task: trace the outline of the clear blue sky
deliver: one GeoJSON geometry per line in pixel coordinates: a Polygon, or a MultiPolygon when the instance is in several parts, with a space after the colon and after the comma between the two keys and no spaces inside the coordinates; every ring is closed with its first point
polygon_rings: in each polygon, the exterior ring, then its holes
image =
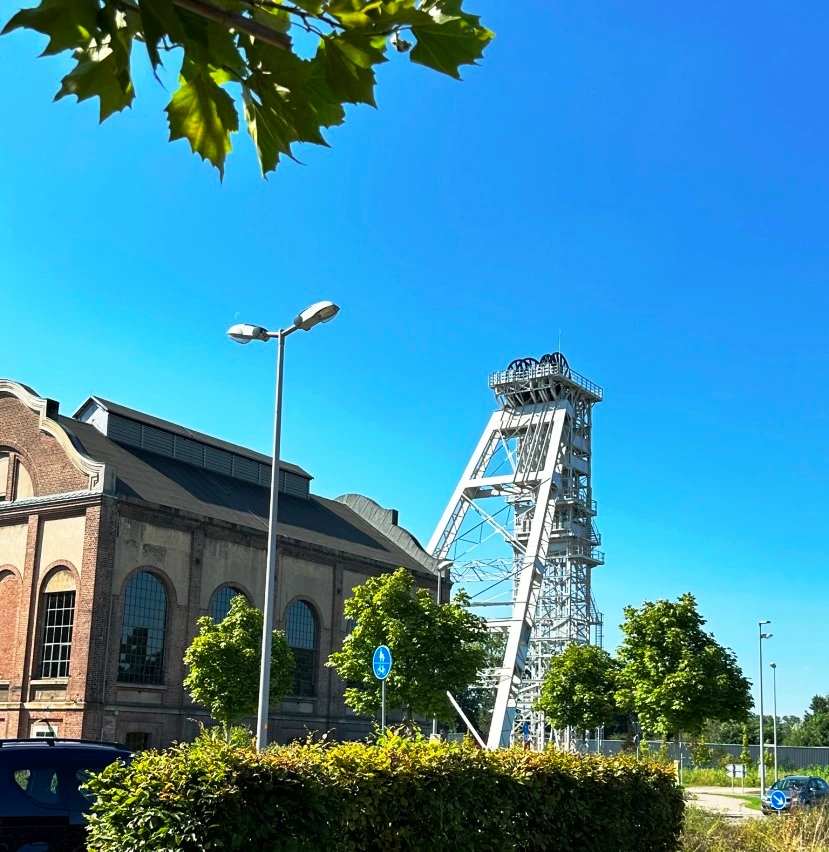
{"type": "Polygon", "coordinates": [[[608,563],[594,576],[595,594],[607,617],[606,646],[615,648],[623,605],[693,591],[716,636],[736,651],[750,678],[756,679],[756,620],[773,619],[769,658],[779,662],[780,711],[801,713],[813,692],[829,693],[829,573],[823,543],[828,505],[829,358],[826,345],[829,197],[829,122],[826,109],[828,4],[733,1],[718,8],[644,2],[540,3],[524,7],[493,0],[466,0],[498,34],[481,68],[467,69],[463,85],[399,60],[380,69],[379,110],[352,108],[346,125],[330,134],[332,150],[306,149],[267,183],[259,179],[250,142],[238,136],[224,183],[181,142],[166,143],[165,92],[143,71],[135,108],[97,127],[97,103],[50,102],[67,59],[35,59],[44,39],[19,32],[0,40],[0,65],[13,71],[1,86],[3,183],[0,198],[3,326],[0,371],[60,401],[68,413],[92,392],[264,451],[270,446],[273,349],[234,346],[223,335],[235,318],[276,325],[313,300],[331,297],[343,306],[335,323],[289,342],[284,457],[309,468],[322,495],[359,491],[400,510],[402,522],[427,540],[493,405],[485,378],[514,357],[555,350],[558,334],[573,367],[607,388],[595,418],[595,484],[608,563]]]}

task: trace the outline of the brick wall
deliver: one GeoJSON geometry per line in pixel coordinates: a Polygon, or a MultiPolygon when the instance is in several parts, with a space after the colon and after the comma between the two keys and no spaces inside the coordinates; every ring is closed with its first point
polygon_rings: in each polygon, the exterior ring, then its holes
{"type": "Polygon", "coordinates": [[[56,439],[40,430],[38,416],[20,401],[12,397],[0,397],[0,445],[8,447],[19,453],[32,479],[35,495],[39,496],[82,490],[88,488],[88,476],[76,469],[56,439]]]}

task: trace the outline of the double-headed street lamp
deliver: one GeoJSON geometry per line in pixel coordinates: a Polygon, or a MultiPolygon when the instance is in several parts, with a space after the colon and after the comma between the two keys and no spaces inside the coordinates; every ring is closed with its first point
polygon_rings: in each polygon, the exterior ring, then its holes
{"type": "Polygon", "coordinates": [[[778,779],[778,743],[777,720],[777,701],[776,672],[777,664],[771,661],[770,666],[773,672],[773,724],[773,739],[774,761],[774,773],[775,783],[778,779]]]}
{"type": "Polygon", "coordinates": [[[772,638],[773,634],[763,632],[763,626],[772,623],[768,620],[758,621],[759,635],[759,724],[760,746],[760,776],[761,796],[765,793],[766,788],[765,765],[765,748],[763,726],[763,670],[762,643],[764,639],[772,638]]]}
{"type": "Polygon", "coordinates": [[[261,751],[267,746],[269,709],[270,675],[277,554],[277,514],[278,510],[282,401],[285,338],[298,330],[308,331],[316,325],[330,321],[339,312],[339,307],[330,301],[321,301],[310,306],[297,316],[288,328],[270,331],[262,327],[248,324],[236,324],[227,331],[228,336],[237,343],[246,344],[254,340],[265,342],[274,339],[278,341],[276,379],[276,397],[274,419],[274,441],[268,531],[267,566],[265,585],[264,617],[257,717],[257,748],[261,751]]]}

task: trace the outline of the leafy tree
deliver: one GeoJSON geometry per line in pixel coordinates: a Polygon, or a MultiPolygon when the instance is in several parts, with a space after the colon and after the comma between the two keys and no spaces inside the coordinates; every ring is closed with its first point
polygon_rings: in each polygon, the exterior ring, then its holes
{"type": "MultiPolygon", "coordinates": [[[[199,632],[185,653],[184,661],[190,669],[184,683],[194,701],[207,707],[213,719],[221,723],[228,736],[233,722],[255,715],[257,709],[263,623],[263,613],[250,605],[244,595],[237,595],[231,600],[229,613],[222,622],[216,623],[208,615],[198,620],[199,632]]],[[[271,705],[279,702],[293,685],[294,657],[283,632],[274,630],[272,646],[270,692],[271,705]]]]}
{"type": "Polygon", "coordinates": [[[590,730],[613,722],[619,710],[615,701],[617,664],[607,651],[593,645],[571,644],[559,655],[552,659],[548,668],[537,705],[545,714],[555,728],[574,727],[580,731],[590,730]]]}
{"type": "Polygon", "coordinates": [[[814,695],[810,703],[810,705],[806,713],[807,716],[811,716],[825,714],[829,714],[829,695],[824,696],[818,695],[814,695]]]}
{"type": "Polygon", "coordinates": [[[804,715],[803,721],[792,728],[783,739],[786,745],[799,746],[824,746],[829,745],[829,696],[814,695],[811,701],[809,708],[804,715]]]}
{"type": "Polygon", "coordinates": [[[371,578],[353,590],[353,597],[345,602],[345,613],[356,625],[344,641],[342,650],[331,655],[328,662],[349,685],[345,691],[345,702],[357,712],[366,715],[377,714],[381,704],[381,684],[373,675],[371,663],[375,647],[386,644],[392,652],[393,668],[386,681],[386,699],[388,709],[405,709],[410,725],[415,713],[448,721],[453,718],[454,712],[445,692],[460,693],[477,680],[478,672],[486,664],[488,653],[488,633],[485,621],[469,612],[466,606],[468,599],[462,592],[458,594],[452,604],[437,605],[428,589],[415,589],[415,578],[408,570],[401,568],[394,572],[371,578]]]}
{"type": "Polygon", "coordinates": [[[387,60],[387,45],[418,63],[459,79],[460,65],[475,64],[494,35],[462,7],[462,0],[42,0],[37,7],[19,10],[2,32],[28,27],[49,37],[44,55],[72,51],[76,65],[64,78],[56,97],[99,98],[101,121],[131,105],[134,99],[132,53],[135,42],[142,44],[157,79],[165,62],[174,66],[167,76],[179,85],[166,108],[171,140],[187,139],[193,151],[210,161],[222,174],[232,135],[239,130],[240,110],[256,146],[263,175],[275,169],[282,156],[294,157],[291,146],[300,141],[327,146],[321,130],[344,123],[344,103],[375,105],[375,67],[387,60]]]}
{"type": "Polygon", "coordinates": [[[749,730],[748,725],[744,725],[742,733],[742,748],[740,754],[740,761],[744,766],[749,767],[752,765],[752,759],[749,744],[749,730]]]}
{"type": "Polygon", "coordinates": [[[621,667],[618,678],[617,700],[621,706],[632,708],[645,728],[656,732],[664,738],[674,737],[681,731],[698,740],[706,719],[723,720],[745,717],[751,705],[750,685],[738,665],[734,653],[717,643],[712,634],[703,631],[705,620],[700,616],[694,595],[684,594],[675,602],[664,600],[644,603],[640,608],[626,607],[624,611],[623,640],[618,656],[621,667]]]}

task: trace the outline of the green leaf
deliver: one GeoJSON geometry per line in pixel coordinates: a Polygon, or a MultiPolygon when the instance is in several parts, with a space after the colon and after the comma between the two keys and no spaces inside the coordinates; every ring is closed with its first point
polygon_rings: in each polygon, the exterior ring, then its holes
{"type": "Polygon", "coordinates": [[[376,107],[374,94],[375,78],[373,66],[388,60],[384,57],[385,45],[385,36],[354,34],[347,32],[332,36],[326,36],[322,42],[321,49],[326,60],[326,79],[331,91],[345,102],[354,103],[366,103],[376,107]]]}
{"type": "Polygon", "coordinates": [[[20,10],[6,25],[0,34],[6,34],[18,28],[29,28],[48,36],[49,41],[42,55],[53,55],[69,49],[74,49],[88,46],[91,38],[98,30],[97,15],[100,7],[97,0],[43,0],[38,7],[20,10]]]}
{"type": "Polygon", "coordinates": [[[100,50],[83,51],[78,58],[76,67],[63,78],[61,88],[54,99],[58,100],[69,95],[75,95],[79,102],[97,96],[101,102],[99,114],[101,123],[111,115],[131,105],[134,98],[133,86],[128,76],[124,79],[123,70],[118,68],[115,54],[108,47],[100,50]]]}
{"type": "Polygon", "coordinates": [[[412,60],[460,80],[459,67],[464,64],[475,65],[494,35],[490,30],[480,25],[480,18],[462,12],[460,0],[442,0],[425,9],[431,15],[432,23],[413,25],[412,30],[417,42],[410,55],[412,60]]]}
{"type": "Polygon", "coordinates": [[[265,107],[249,96],[245,98],[245,114],[249,132],[256,146],[263,177],[275,170],[281,155],[292,156],[290,144],[296,140],[296,135],[285,118],[281,110],[272,106],[265,107]]]}
{"type": "Polygon", "coordinates": [[[182,85],[174,95],[166,109],[170,128],[170,141],[185,138],[189,141],[193,152],[199,154],[217,168],[223,178],[225,158],[231,149],[230,134],[238,130],[238,115],[232,98],[207,74],[199,74],[182,85]]]}
{"type": "Polygon", "coordinates": [[[166,36],[174,43],[181,44],[185,39],[185,31],[172,0],[140,0],[139,6],[144,29],[144,41],[154,70],[162,64],[158,49],[159,42],[166,36]]]}

